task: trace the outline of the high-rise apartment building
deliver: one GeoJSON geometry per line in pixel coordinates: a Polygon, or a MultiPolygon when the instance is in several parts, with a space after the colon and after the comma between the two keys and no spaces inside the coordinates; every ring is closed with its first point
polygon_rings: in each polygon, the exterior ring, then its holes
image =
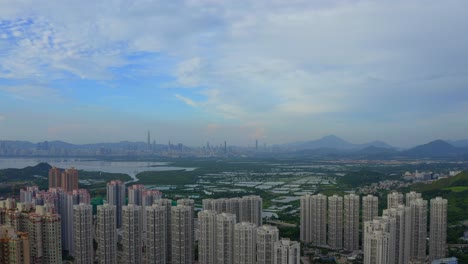
{"type": "Polygon", "coordinates": [[[328,197],[328,244],[330,248],[335,249],[341,249],[343,246],[343,198],[337,195],[332,195],[334,196],[328,197]]]}
{"type": "Polygon", "coordinates": [[[147,220],[146,221],[147,226],[146,231],[146,249],[145,253],[146,263],[151,264],[166,264],[166,255],[167,251],[166,240],[167,229],[170,228],[170,223],[167,223],[167,216],[166,218],[167,211],[166,206],[155,204],[145,207],[147,220]]]}
{"type": "Polygon", "coordinates": [[[399,205],[403,204],[403,194],[398,192],[392,192],[387,195],[387,208],[395,208],[399,205]]]}
{"type": "Polygon", "coordinates": [[[316,245],[326,245],[326,235],[327,213],[327,196],[320,194],[315,195],[306,195],[301,197],[301,227],[300,236],[302,241],[316,245]]]}
{"type": "Polygon", "coordinates": [[[203,202],[203,210],[213,210],[218,213],[230,213],[236,215],[237,220],[245,222],[249,222],[254,223],[259,227],[262,223],[262,198],[259,196],[249,195],[251,196],[245,196],[241,198],[237,197],[236,198],[204,199],[203,202]]]}
{"type": "Polygon", "coordinates": [[[0,263],[17,264],[31,264],[30,251],[30,243],[28,233],[15,231],[13,227],[5,225],[0,225],[0,263]]]}
{"type": "Polygon", "coordinates": [[[177,205],[182,205],[187,206],[191,208],[191,214],[190,218],[192,222],[191,225],[192,231],[191,236],[189,233],[189,236],[185,239],[187,239],[191,240],[192,250],[191,249],[192,257],[191,256],[193,262],[195,258],[194,244],[195,246],[195,213],[194,200],[192,199],[181,199],[177,200],[177,205]]]}
{"type": "Polygon", "coordinates": [[[397,264],[404,264],[409,263],[410,250],[411,234],[411,208],[400,204],[397,208],[393,208],[387,209],[383,211],[383,217],[394,218],[395,224],[395,228],[393,236],[394,236],[394,244],[390,245],[394,247],[394,255],[395,257],[392,263],[397,264]]]}
{"type": "Polygon", "coordinates": [[[422,198],[421,193],[417,193],[417,192],[412,191],[408,193],[407,192],[405,196],[406,202],[406,206],[410,207],[409,206],[411,205],[412,201],[414,201],[418,199],[420,199],[422,198]]]}
{"type": "Polygon", "coordinates": [[[364,223],[363,238],[364,264],[390,264],[394,257],[390,253],[391,243],[392,245],[391,236],[389,222],[381,217],[378,217],[373,220],[364,223]]]}
{"type": "Polygon", "coordinates": [[[193,261],[194,252],[193,239],[194,230],[193,223],[193,207],[180,204],[176,204],[178,205],[171,208],[171,235],[172,243],[171,241],[172,251],[171,249],[172,257],[171,264],[191,264],[193,261]]]}
{"type": "Polygon", "coordinates": [[[429,257],[430,261],[437,259],[443,258],[446,256],[446,252],[447,228],[447,212],[448,200],[441,197],[437,197],[430,200],[430,226],[429,249],[429,257]]]}
{"type": "Polygon", "coordinates": [[[224,264],[234,264],[234,227],[236,223],[236,218],[235,214],[226,213],[222,213],[217,215],[216,231],[217,251],[216,249],[217,255],[217,263],[224,264]]]}
{"type": "Polygon", "coordinates": [[[256,224],[248,222],[242,222],[236,224],[234,228],[234,264],[256,264],[256,231],[257,229],[256,224]]]}
{"type": "Polygon", "coordinates": [[[217,243],[216,239],[217,219],[217,214],[215,211],[207,210],[203,210],[198,213],[198,228],[199,232],[198,243],[198,258],[200,264],[217,264],[217,243]]]}
{"type": "Polygon", "coordinates": [[[363,222],[368,221],[372,221],[374,218],[378,216],[378,197],[371,195],[366,195],[368,196],[363,196],[362,201],[363,212],[362,219],[363,222]]]}
{"type": "Polygon", "coordinates": [[[143,193],[147,190],[144,185],[140,184],[135,184],[129,187],[128,188],[128,204],[134,204],[140,206],[145,206],[143,203],[143,193]]]}
{"type": "Polygon", "coordinates": [[[351,194],[344,196],[344,217],[343,221],[344,229],[344,236],[343,234],[344,240],[343,245],[344,249],[352,251],[359,249],[359,223],[360,199],[359,195],[351,194]]]}
{"type": "Polygon", "coordinates": [[[125,185],[122,181],[116,180],[112,180],[114,181],[110,181],[107,185],[107,203],[108,201],[109,205],[113,205],[116,206],[116,224],[117,228],[123,227],[122,226],[122,207],[124,206],[125,202],[125,189],[126,189],[125,185]]]}
{"type": "Polygon", "coordinates": [[[257,239],[256,237],[257,245],[257,264],[268,264],[273,263],[274,244],[279,241],[279,231],[277,227],[269,225],[264,225],[257,228],[257,239]]]}
{"type": "Polygon", "coordinates": [[[162,199],[158,199],[154,200],[154,205],[163,206],[167,212],[165,213],[166,219],[165,237],[166,245],[166,253],[165,251],[166,259],[166,264],[170,264],[172,260],[172,251],[171,222],[171,221],[172,200],[163,198],[162,199]]]}
{"type": "Polygon", "coordinates": [[[250,196],[245,196],[241,198],[239,209],[240,211],[240,218],[239,222],[248,222],[253,223],[258,226],[262,226],[262,198],[259,196],[252,195],[250,196]]]}
{"type": "Polygon", "coordinates": [[[54,167],[49,170],[49,188],[54,188],[61,187],[66,192],[72,191],[79,188],[78,185],[78,172],[79,171],[74,168],[73,167],[64,171],[63,171],[58,168],[54,167]]]}
{"type": "Polygon", "coordinates": [[[300,264],[300,245],[298,242],[294,241],[290,241],[289,239],[283,238],[282,239],[274,244],[273,258],[273,262],[270,263],[275,264],[300,264]]]}
{"type": "Polygon", "coordinates": [[[410,206],[411,210],[411,244],[410,261],[415,261],[424,262],[426,258],[426,250],[427,228],[427,216],[428,204],[426,200],[421,199],[417,199],[412,201],[410,206]]]}
{"type": "Polygon", "coordinates": [[[122,207],[122,227],[123,233],[122,237],[123,257],[125,263],[142,263],[142,251],[143,247],[142,228],[142,207],[132,204],[122,207]]]}
{"type": "Polygon", "coordinates": [[[73,239],[74,243],[74,263],[79,264],[88,264],[94,262],[93,235],[93,223],[92,206],[84,203],[80,203],[79,205],[73,205],[73,227],[74,235],[73,239]]]}
{"type": "Polygon", "coordinates": [[[28,233],[30,241],[30,255],[32,263],[37,263],[58,264],[62,263],[61,227],[60,216],[57,214],[51,213],[46,206],[36,206],[36,209],[34,213],[30,213],[28,217],[28,233]]]}
{"type": "Polygon", "coordinates": [[[97,258],[99,264],[117,264],[117,240],[116,217],[116,205],[107,204],[97,206],[97,214],[96,235],[96,239],[98,247],[97,250],[97,258]]]}

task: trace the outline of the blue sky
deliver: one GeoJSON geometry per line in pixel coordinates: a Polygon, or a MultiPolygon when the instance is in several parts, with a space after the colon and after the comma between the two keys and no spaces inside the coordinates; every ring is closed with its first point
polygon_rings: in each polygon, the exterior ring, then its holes
{"type": "Polygon", "coordinates": [[[5,0],[0,3],[0,138],[36,141],[59,139],[77,143],[129,140],[145,140],[148,128],[157,142],[182,142],[189,145],[218,144],[226,140],[231,144],[253,145],[255,139],[270,144],[313,139],[333,133],[355,143],[379,139],[398,146],[410,146],[436,139],[468,139],[468,2],[452,0],[442,1],[378,1],[242,0],[232,1],[210,0],[138,1],[119,0],[99,1],[59,1],[5,0]]]}

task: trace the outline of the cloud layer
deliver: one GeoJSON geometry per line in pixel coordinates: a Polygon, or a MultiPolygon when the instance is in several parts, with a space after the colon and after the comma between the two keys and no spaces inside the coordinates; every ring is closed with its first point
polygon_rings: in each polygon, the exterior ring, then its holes
{"type": "MultiPolygon", "coordinates": [[[[316,1],[296,0],[220,1],[216,0],[136,1],[116,0],[101,2],[87,0],[71,3],[53,0],[38,4],[31,0],[8,0],[0,3],[0,93],[10,96],[3,102],[31,98],[60,106],[57,101],[74,101],[80,105],[97,104],[111,107],[102,118],[110,122],[109,116],[125,112],[141,117],[141,126],[159,122],[163,119],[195,126],[201,131],[214,124],[223,131],[242,131],[242,136],[235,137],[238,144],[250,141],[252,137],[260,137],[272,143],[313,138],[332,133],[358,141],[378,138],[402,145],[435,138],[460,138],[467,134],[468,80],[468,36],[466,32],[468,5],[467,1],[316,1]],[[149,115],[156,105],[168,116],[149,115]],[[143,105],[149,94],[155,99],[143,105]],[[110,102],[110,97],[125,98],[110,102]]],[[[191,136],[202,138],[214,136],[200,132],[191,136]]],[[[63,111],[63,115],[80,116],[80,112],[63,111]]]]}

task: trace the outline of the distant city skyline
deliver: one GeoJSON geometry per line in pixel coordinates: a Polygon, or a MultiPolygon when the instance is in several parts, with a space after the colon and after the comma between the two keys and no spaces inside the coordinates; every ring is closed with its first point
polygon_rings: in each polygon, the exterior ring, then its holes
{"type": "Polygon", "coordinates": [[[145,142],[145,131],[149,130],[157,143],[180,142],[190,146],[203,146],[207,140],[215,144],[254,145],[256,139],[269,145],[316,139],[333,133],[356,144],[380,139],[396,147],[410,147],[437,139],[465,139],[468,134],[468,36],[466,30],[468,2],[464,1],[306,1],[208,1],[190,0],[170,2],[156,1],[135,2],[119,0],[108,3],[85,0],[71,4],[56,0],[40,5],[31,0],[21,1],[7,0],[0,4],[0,139],[37,141],[60,140],[79,144],[128,140],[145,142]]]}

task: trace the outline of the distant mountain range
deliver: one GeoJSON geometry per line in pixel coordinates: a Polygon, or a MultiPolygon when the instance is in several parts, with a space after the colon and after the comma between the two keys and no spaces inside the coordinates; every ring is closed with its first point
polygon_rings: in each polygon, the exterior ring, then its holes
{"type": "MultiPolygon", "coordinates": [[[[298,157],[302,156],[314,158],[343,158],[366,159],[425,158],[438,158],[463,159],[468,160],[468,140],[447,141],[441,140],[437,140],[405,150],[392,146],[382,141],[376,141],[360,144],[355,144],[347,141],[334,135],[330,135],[316,140],[290,143],[274,146],[274,151],[270,155],[284,155],[298,157]]],[[[46,141],[37,143],[33,143],[25,141],[0,141],[0,156],[9,156],[46,155],[54,155],[58,156],[63,155],[127,155],[131,153],[148,153],[149,147],[147,143],[143,142],[133,142],[125,141],[113,143],[77,144],[73,144],[61,141],[46,141]]],[[[157,144],[150,146],[151,151],[166,151],[170,149],[189,150],[192,149],[181,144],[172,145],[168,149],[168,145],[157,144]]],[[[265,152],[258,152],[258,155],[269,155],[265,152]]]]}
{"type": "Polygon", "coordinates": [[[363,149],[369,147],[373,147],[389,149],[398,149],[382,141],[373,141],[368,143],[360,144],[354,144],[347,141],[334,135],[330,135],[316,140],[300,142],[288,143],[281,146],[281,147],[289,149],[299,150],[316,149],[326,149],[349,150],[356,150],[363,149]]]}
{"type": "Polygon", "coordinates": [[[437,140],[405,150],[402,150],[381,141],[377,141],[361,144],[354,144],[349,142],[334,135],[330,135],[317,140],[291,143],[285,144],[281,146],[283,149],[295,152],[301,155],[307,155],[317,157],[321,157],[325,156],[358,158],[369,159],[411,158],[461,158],[468,159],[468,140],[449,141],[452,143],[441,140],[437,140]]]}

